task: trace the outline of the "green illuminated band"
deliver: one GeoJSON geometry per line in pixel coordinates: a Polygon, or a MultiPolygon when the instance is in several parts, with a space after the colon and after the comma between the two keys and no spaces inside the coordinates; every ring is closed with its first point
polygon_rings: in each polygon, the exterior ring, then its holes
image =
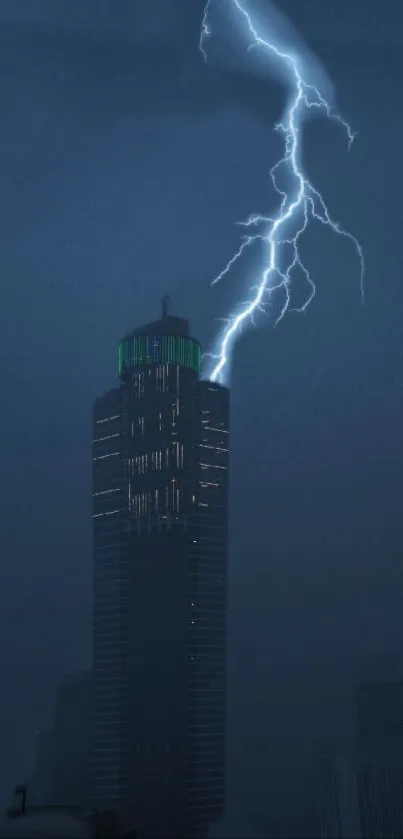
{"type": "Polygon", "coordinates": [[[119,376],[128,368],[152,364],[173,364],[195,370],[199,375],[201,366],[201,348],[197,341],[191,338],[172,335],[153,336],[145,335],[138,335],[123,339],[119,345],[119,376]]]}

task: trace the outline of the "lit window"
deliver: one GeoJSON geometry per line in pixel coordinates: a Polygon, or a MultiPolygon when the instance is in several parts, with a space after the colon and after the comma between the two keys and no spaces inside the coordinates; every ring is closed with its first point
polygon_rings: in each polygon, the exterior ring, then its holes
{"type": "Polygon", "coordinates": [[[99,424],[111,421],[119,418],[119,415],[114,415],[108,417],[96,420],[96,424],[99,424]]]}
{"type": "Polygon", "coordinates": [[[92,442],[95,443],[118,437],[120,436],[119,432],[114,434],[94,439],[92,442]]]}

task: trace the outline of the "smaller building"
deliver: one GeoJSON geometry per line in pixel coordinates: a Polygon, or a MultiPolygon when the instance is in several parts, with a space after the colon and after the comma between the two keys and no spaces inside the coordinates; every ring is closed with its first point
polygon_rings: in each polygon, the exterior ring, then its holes
{"type": "Polygon", "coordinates": [[[400,766],[403,771],[403,681],[378,681],[360,685],[356,694],[357,726],[357,750],[362,755],[369,755],[377,758],[377,760],[387,765],[400,766]]]}
{"type": "Polygon", "coordinates": [[[397,681],[371,682],[360,685],[356,693],[356,754],[349,758],[338,759],[330,758],[321,762],[318,778],[320,822],[322,839],[352,839],[356,837],[363,839],[400,839],[403,835],[403,682],[397,681]]]}
{"type": "Polygon", "coordinates": [[[360,686],[356,694],[358,771],[357,777],[363,839],[400,839],[403,835],[403,682],[397,680],[367,682],[360,686]]]}
{"type": "Polygon", "coordinates": [[[90,773],[91,687],[92,683],[91,672],[83,671],[64,676],[57,688],[56,696],[54,722],[52,727],[38,734],[35,772],[30,782],[30,800],[38,805],[72,806],[86,808],[90,807],[90,773]]]}
{"type": "Polygon", "coordinates": [[[321,839],[362,839],[357,777],[357,769],[354,758],[336,758],[330,757],[320,760],[317,774],[319,807],[320,835],[321,839]]]}

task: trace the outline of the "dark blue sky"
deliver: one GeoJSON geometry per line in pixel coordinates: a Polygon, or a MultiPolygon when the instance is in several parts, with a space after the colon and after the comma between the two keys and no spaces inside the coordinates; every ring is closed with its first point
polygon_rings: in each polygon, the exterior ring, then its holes
{"type": "MultiPolygon", "coordinates": [[[[64,671],[89,665],[91,584],[91,401],[115,382],[117,341],[128,329],[157,316],[160,295],[171,291],[175,311],[190,318],[194,333],[208,346],[241,287],[241,273],[211,291],[208,283],[238,244],[239,231],[232,222],[252,212],[274,209],[268,173],[280,146],[271,126],[281,114],[284,93],[275,83],[205,66],[197,49],[201,3],[176,0],[153,2],[0,2],[1,129],[0,134],[0,269],[1,273],[0,350],[3,402],[0,424],[3,444],[0,519],[2,570],[0,617],[2,787],[13,787],[30,757],[34,730],[48,720],[56,681],[64,671]]],[[[268,319],[238,341],[233,364],[230,663],[229,814],[263,833],[277,822],[266,791],[302,788],[298,773],[318,743],[347,744],[352,672],[358,657],[402,656],[402,359],[403,313],[401,222],[403,119],[399,105],[403,72],[403,9],[391,0],[283,0],[278,4],[321,58],[336,87],[338,105],[360,134],[350,153],[336,128],[316,120],[307,127],[303,151],[310,177],[328,199],[333,214],[362,240],[367,262],[366,306],[360,306],[358,267],[351,247],[320,229],[309,234],[304,252],[317,280],[317,296],[305,316],[290,315],[274,332],[268,319]],[[288,763],[296,767],[284,785],[273,781],[288,763]]],[[[296,797],[295,818],[304,834],[304,797],[310,798],[304,793],[296,797]]]]}

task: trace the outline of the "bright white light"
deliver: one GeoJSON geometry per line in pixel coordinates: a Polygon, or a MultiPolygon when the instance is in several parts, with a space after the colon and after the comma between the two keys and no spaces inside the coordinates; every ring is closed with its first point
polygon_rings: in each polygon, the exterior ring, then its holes
{"type": "MultiPolygon", "coordinates": [[[[291,308],[290,292],[296,268],[304,275],[307,289],[304,303],[294,311],[304,312],[314,297],[316,288],[308,269],[302,262],[299,251],[300,238],[311,221],[316,221],[330,228],[335,233],[351,241],[357,252],[360,268],[360,290],[364,301],[364,258],[362,248],[357,239],[332,218],[323,198],[306,177],[301,167],[300,151],[302,125],[310,110],[315,109],[337,123],[345,132],[350,147],[355,137],[351,128],[332,107],[325,95],[310,81],[311,75],[309,68],[305,71],[302,58],[280,45],[273,34],[273,40],[264,34],[260,24],[253,20],[245,2],[230,0],[249,41],[248,50],[255,49],[278,63],[279,70],[284,70],[290,85],[290,97],[282,122],[275,127],[284,139],[284,155],[270,170],[272,183],[281,200],[279,208],[273,217],[252,215],[242,223],[248,232],[237,251],[213,280],[212,286],[227,275],[246,249],[260,239],[266,247],[265,264],[251,291],[250,299],[242,306],[237,314],[230,317],[220,340],[217,354],[211,355],[213,363],[209,376],[211,381],[224,381],[233,345],[242,328],[258,311],[262,311],[274,292],[282,291],[285,299],[275,323],[279,322],[291,308]],[[285,192],[276,181],[280,173],[287,174],[289,186],[285,192]],[[281,263],[282,249],[288,243],[290,255],[284,268],[281,263]]],[[[216,0],[207,0],[201,27],[199,48],[207,61],[207,41],[213,33],[210,18],[211,8],[216,0]]]]}

